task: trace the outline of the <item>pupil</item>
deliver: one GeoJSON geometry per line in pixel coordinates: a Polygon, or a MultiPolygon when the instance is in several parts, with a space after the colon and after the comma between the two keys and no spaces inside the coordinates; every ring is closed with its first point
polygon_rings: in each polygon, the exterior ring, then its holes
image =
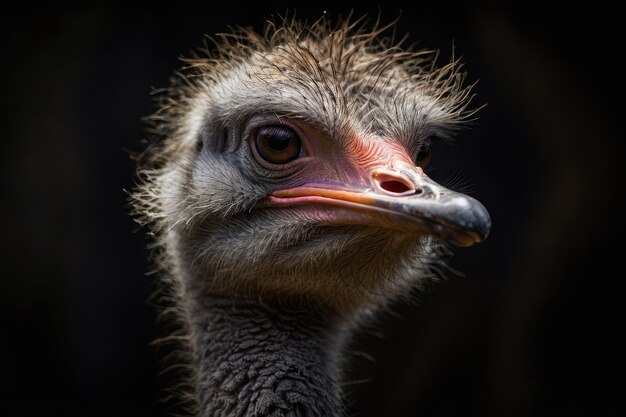
{"type": "Polygon", "coordinates": [[[276,131],[272,132],[269,132],[267,140],[268,146],[274,150],[279,151],[285,150],[288,146],[290,141],[292,138],[291,132],[287,131],[276,131]]]}

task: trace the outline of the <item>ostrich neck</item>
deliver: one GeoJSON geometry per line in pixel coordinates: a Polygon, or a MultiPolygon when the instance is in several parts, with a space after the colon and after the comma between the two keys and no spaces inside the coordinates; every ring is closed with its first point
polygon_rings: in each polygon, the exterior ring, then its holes
{"type": "Polygon", "coordinates": [[[197,298],[189,303],[191,337],[197,370],[196,386],[200,416],[323,416],[334,417],[340,415],[340,398],[337,377],[339,369],[339,354],[344,337],[341,326],[308,311],[288,311],[275,309],[258,301],[204,296],[197,298]]]}

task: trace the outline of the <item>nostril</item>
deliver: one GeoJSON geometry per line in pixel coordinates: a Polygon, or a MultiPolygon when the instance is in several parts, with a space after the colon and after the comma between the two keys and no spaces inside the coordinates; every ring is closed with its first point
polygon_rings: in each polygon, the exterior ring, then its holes
{"type": "Polygon", "coordinates": [[[387,194],[395,196],[401,196],[412,195],[415,190],[415,186],[409,179],[398,173],[394,172],[377,170],[379,171],[373,172],[372,179],[374,184],[379,190],[384,192],[387,194]]]}
{"type": "Polygon", "coordinates": [[[419,195],[423,193],[425,191],[421,188],[416,188],[414,192],[415,195],[419,195]]]}
{"type": "Polygon", "coordinates": [[[410,190],[410,189],[407,185],[402,182],[393,180],[389,180],[387,181],[383,181],[379,183],[380,187],[385,190],[392,193],[401,194],[399,193],[404,193],[410,190]]]}

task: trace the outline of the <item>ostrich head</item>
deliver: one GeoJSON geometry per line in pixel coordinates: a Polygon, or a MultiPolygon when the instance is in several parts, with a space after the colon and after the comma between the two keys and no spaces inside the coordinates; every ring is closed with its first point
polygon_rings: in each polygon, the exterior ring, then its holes
{"type": "Polygon", "coordinates": [[[163,257],[163,265],[176,287],[184,321],[192,323],[199,309],[188,300],[214,296],[236,300],[259,300],[276,308],[285,305],[322,312],[324,317],[347,317],[395,299],[430,275],[429,266],[437,257],[442,240],[464,247],[485,239],[491,224],[485,208],[473,198],[446,189],[429,179],[424,172],[432,143],[453,133],[467,116],[468,90],[462,86],[464,77],[455,61],[437,70],[428,51],[408,51],[380,36],[384,28],[367,29],[347,21],[334,26],[323,20],[307,26],[292,21],[268,25],[262,35],[243,29],[219,38],[213,51],[202,50],[203,57],[189,59],[162,96],[160,109],[152,116],[153,130],[164,139],[149,148],[140,171],[141,182],[135,194],[135,206],[142,219],[151,224],[163,257]]]}

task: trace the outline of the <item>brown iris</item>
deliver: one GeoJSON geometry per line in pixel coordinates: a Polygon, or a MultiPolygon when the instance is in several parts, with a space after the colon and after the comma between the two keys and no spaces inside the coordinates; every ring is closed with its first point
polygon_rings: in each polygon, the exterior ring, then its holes
{"type": "Polygon", "coordinates": [[[281,126],[267,126],[259,129],[256,134],[255,143],[258,154],[266,161],[273,164],[284,164],[293,160],[299,157],[301,152],[301,144],[299,136],[292,129],[281,126]]]}

